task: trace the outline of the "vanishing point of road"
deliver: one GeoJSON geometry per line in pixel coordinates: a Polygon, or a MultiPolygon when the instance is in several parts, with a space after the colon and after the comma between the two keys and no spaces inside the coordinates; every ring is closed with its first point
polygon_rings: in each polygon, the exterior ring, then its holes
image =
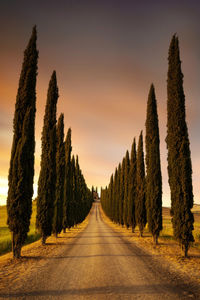
{"type": "Polygon", "coordinates": [[[136,245],[125,240],[120,234],[113,231],[102,219],[99,207],[100,203],[96,202],[93,206],[87,227],[73,239],[73,242],[65,245],[57,256],[50,257],[48,263],[36,272],[24,284],[23,289],[15,294],[11,293],[9,299],[92,299],[90,300],[99,299],[151,299],[155,300],[160,299],[167,299],[171,300],[176,299],[197,299],[194,294],[190,293],[187,285],[180,280],[174,280],[171,276],[167,268],[155,263],[153,256],[145,252],[136,245]]]}

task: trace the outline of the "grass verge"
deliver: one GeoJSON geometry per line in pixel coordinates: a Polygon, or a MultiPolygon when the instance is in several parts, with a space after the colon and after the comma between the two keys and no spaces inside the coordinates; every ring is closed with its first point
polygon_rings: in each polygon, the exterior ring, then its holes
{"type": "MultiPolygon", "coordinates": [[[[11,234],[7,225],[7,211],[6,206],[0,206],[0,255],[2,255],[11,251],[12,249],[11,238],[11,234]]],[[[36,232],[35,228],[36,214],[36,203],[37,202],[33,201],[32,209],[32,213],[30,225],[30,228],[27,239],[25,243],[25,245],[29,244],[36,241],[40,239],[40,234],[36,232]]]]}
{"type": "MultiPolygon", "coordinates": [[[[152,238],[146,227],[144,231],[143,238],[139,237],[139,231],[136,226],[135,231],[133,234],[131,228],[127,229],[125,226],[121,226],[112,222],[104,213],[101,208],[102,216],[105,222],[115,231],[120,233],[126,239],[131,243],[135,244],[146,251],[151,254],[162,262],[163,264],[170,265],[170,269],[171,268],[180,274],[180,276],[188,276],[189,273],[192,280],[200,285],[200,244],[198,239],[195,242],[189,250],[189,258],[182,257],[180,248],[178,244],[174,239],[172,234],[173,234],[170,215],[169,214],[169,209],[164,208],[163,215],[163,230],[158,241],[159,243],[156,247],[153,243],[152,238]]],[[[199,226],[198,216],[195,216],[195,225],[194,235],[196,238],[196,234],[198,234],[199,226]]]]}

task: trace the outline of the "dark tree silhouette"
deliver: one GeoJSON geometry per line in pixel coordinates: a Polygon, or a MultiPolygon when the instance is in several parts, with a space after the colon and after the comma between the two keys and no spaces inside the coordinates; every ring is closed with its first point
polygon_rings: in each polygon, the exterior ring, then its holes
{"type": "Polygon", "coordinates": [[[152,233],[154,243],[157,244],[159,234],[162,229],[162,180],[161,176],[160,155],[160,145],[159,132],[158,121],[157,106],[154,87],[155,86],[151,85],[149,93],[147,105],[146,128],[146,190],[146,197],[147,219],[149,231],[152,233]]]}
{"type": "Polygon", "coordinates": [[[167,91],[168,96],[167,105],[167,135],[166,139],[168,152],[168,168],[169,182],[171,193],[171,211],[174,236],[179,242],[184,252],[184,255],[187,256],[190,243],[194,241],[193,234],[192,235],[194,219],[191,210],[193,206],[192,168],[191,163],[189,140],[185,114],[185,97],[183,87],[183,75],[181,69],[181,64],[179,50],[179,43],[178,38],[175,34],[170,42],[168,61],[169,63],[168,68],[167,91]]]}
{"type": "Polygon", "coordinates": [[[8,218],[7,223],[12,234],[12,245],[13,257],[18,258],[21,256],[21,248],[25,241],[29,230],[30,220],[32,209],[33,183],[34,171],[35,132],[36,93],[36,82],[37,70],[38,52],[36,46],[37,34],[36,27],[34,27],[27,47],[24,53],[24,58],[19,83],[18,91],[16,99],[15,110],[13,125],[13,129],[14,133],[11,153],[10,166],[8,180],[9,190],[8,188],[7,206],[8,218]]]}
{"type": "Polygon", "coordinates": [[[52,232],[56,235],[62,231],[63,208],[64,189],[65,167],[65,155],[64,134],[64,116],[65,115],[61,114],[58,120],[58,122],[56,130],[57,141],[56,158],[56,192],[54,204],[53,228],[52,232]]]}
{"type": "Polygon", "coordinates": [[[144,162],[143,143],[143,138],[142,131],[139,138],[137,153],[137,164],[136,169],[137,167],[136,180],[136,193],[135,206],[135,210],[136,222],[139,228],[140,234],[141,237],[143,235],[143,231],[145,227],[146,223],[146,206],[145,187],[145,173],[144,162]]]}
{"type": "Polygon", "coordinates": [[[45,109],[44,122],[42,134],[42,148],[41,163],[41,167],[38,184],[37,208],[36,225],[41,234],[42,238],[42,244],[45,244],[47,237],[51,235],[52,231],[53,208],[55,199],[56,181],[56,115],[58,95],[58,89],[57,84],[56,73],[57,72],[53,71],[49,84],[46,106],[45,109]]]}

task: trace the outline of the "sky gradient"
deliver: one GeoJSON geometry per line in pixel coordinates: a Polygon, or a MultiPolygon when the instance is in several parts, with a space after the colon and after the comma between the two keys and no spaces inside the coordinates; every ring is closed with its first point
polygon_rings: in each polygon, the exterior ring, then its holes
{"type": "Polygon", "coordinates": [[[143,1],[117,0],[97,1],[93,0],[25,1],[8,0],[0,2],[0,24],[1,32],[0,37],[1,43],[0,58],[1,62],[0,75],[0,204],[6,203],[7,181],[13,131],[12,126],[16,96],[23,57],[23,53],[30,37],[33,25],[37,24],[39,58],[37,84],[36,141],[35,166],[35,185],[37,182],[40,168],[41,136],[48,84],[53,70],[57,70],[59,93],[57,118],[62,111],[65,119],[65,134],[70,126],[72,129],[72,139],[73,153],[79,155],[80,164],[88,186],[94,185],[105,187],[109,182],[111,174],[122,159],[127,149],[130,150],[134,136],[137,141],[141,130],[145,131],[146,106],[148,94],[151,83],[155,85],[159,119],[162,173],[163,181],[163,205],[170,206],[170,194],[167,171],[166,129],[167,93],[166,85],[168,64],[167,60],[169,44],[173,34],[177,33],[180,44],[180,52],[184,77],[184,88],[186,99],[186,114],[190,140],[193,171],[194,203],[200,203],[200,140],[199,136],[200,124],[200,105],[199,101],[200,91],[200,29],[199,24],[200,4],[198,0],[162,1],[143,1]]]}

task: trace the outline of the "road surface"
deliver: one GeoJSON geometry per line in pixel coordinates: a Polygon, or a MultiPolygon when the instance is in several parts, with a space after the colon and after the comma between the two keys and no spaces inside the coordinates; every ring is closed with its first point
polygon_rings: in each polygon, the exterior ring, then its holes
{"type": "Polygon", "coordinates": [[[125,240],[120,234],[113,231],[102,219],[99,209],[99,203],[95,203],[86,229],[73,239],[73,242],[61,248],[59,255],[48,258],[48,262],[28,277],[24,283],[22,289],[14,293],[4,294],[4,298],[15,299],[109,299],[151,299],[155,300],[160,299],[198,299],[193,294],[189,292],[188,287],[182,282],[178,282],[171,278],[168,270],[160,265],[156,264],[152,256],[148,254],[141,249],[125,240]]]}

